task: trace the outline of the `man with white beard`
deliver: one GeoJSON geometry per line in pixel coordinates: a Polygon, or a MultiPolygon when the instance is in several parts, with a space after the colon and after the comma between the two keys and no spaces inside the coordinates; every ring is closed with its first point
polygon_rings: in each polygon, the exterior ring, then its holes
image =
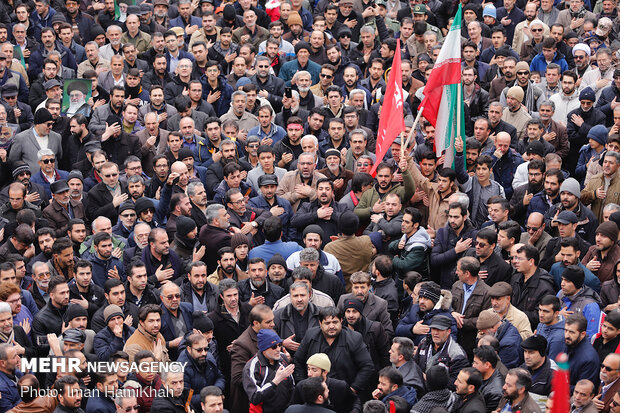
{"type": "Polygon", "coordinates": [[[321,173],[333,182],[334,186],[334,197],[336,201],[339,201],[343,196],[348,186],[349,181],[353,179],[354,173],[341,165],[341,152],[334,148],[326,150],[325,159],[326,167],[318,171],[321,173]]]}

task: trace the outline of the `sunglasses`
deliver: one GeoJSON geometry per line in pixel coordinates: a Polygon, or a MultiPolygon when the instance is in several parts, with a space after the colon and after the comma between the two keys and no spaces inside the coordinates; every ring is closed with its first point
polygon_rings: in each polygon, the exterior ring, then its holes
{"type": "Polygon", "coordinates": [[[528,75],[531,73],[528,71],[520,71],[515,74],[519,75],[528,75]]]}
{"type": "Polygon", "coordinates": [[[208,352],[208,347],[202,347],[200,348],[194,348],[194,351],[201,353],[204,352],[208,352]]]}
{"type": "Polygon", "coordinates": [[[151,208],[146,209],[148,210],[143,211],[143,213],[152,214],[154,214],[155,210],[151,208]]]}
{"type": "Polygon", "coordinates": [[[165,298],[169,300],[175,299],[179,299],[181,296],[181,295],[177,293],[178,294],[167,295],[165,298]]]}
{"type": "Polygon", "coordinates": [[[612,368],[606,365],[602,364],[601,367],[601,369],[603,369],[607,371],[608,372],[616,371],[617,369],[612,368]]]}
{"type": "Polygon", "coordinates": [[[539,29],[530,29],[532,33],[533,32],[541,32],[544,30],[541,28],[539,29]]]}
{"type": "Polygon", "coordinates": [[[41,160],[42,163],[46,164],[55,163],[55,159],[44,159],[46,160],[41,160]]]}
{"type": "Polygon", "coordinates": [[[333,76],[334,75],[330,75],[321,73],[320,76],[322,78],[332,78],[333,76]]]}
{"type": "Polygon", "coordinates": [[[282,343],[278,343],[271,347],[272,350],[275,350],[282,347],[282,343]]]}
{"type": "Polygon", "coordinates": [[[540,228],[541,227],[536,227],[526,226],[526,230],[529,232],[532,231],[530,232],[535,232],[539,230],[540,228]]]}
{"type": "Polygon", "coordinates": [[[136,217],[136,214],[134,213],[130,213],[128,214],[121,214],[120,216],[124,218],[136,217]]]}
{"type": "Polygon", "coordinates": [[[118,175],[118,173],[111,173],[113,174],[108,174],[102,176],[106,178],[117,177],[118,175]]]}
{"type": "Polygon", "coordinates": [[[575,54],[574,59],[582,60],[580,59],[585,59],[586,56],[576,55],[575,54]]]}

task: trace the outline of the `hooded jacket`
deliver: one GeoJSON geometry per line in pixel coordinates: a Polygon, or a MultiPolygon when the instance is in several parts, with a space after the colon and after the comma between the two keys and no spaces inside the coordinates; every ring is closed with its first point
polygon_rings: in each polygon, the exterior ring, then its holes
{"type": "Polygon", "coordinates": [[[187,390],[193,388],[194,392],[191,400],[191,404],[195,411],[199,411],[200,401],[200,390],[207,386],[215,386],[224,391],[225,385],[225,379],[218,367],[217,362],[211,353],[206,352],[206,360],[201,364],[197,363],[189,354],[187,348],[178,356],[178,362],[188,362],[183,371],[184,375],[184,388],[187,390]]]}
{"type": "Polygon", "coordinates": [[[597,293],[587,286],[583,286],[578,292],[571,296],[565,296],[563,291],[560,291],[557,296],[562,301],[562,305],[567,311],[579,312],[583,314],[587,321],[587,333],[588,337],[592,337],[598,332],[599,328],[600,307],[601,301],[600,297],[597,293]]]}
{"type": "Polygon", "coordinates": [[[424,227],[420,227],[411,237],[407,238],[407,234],[403,234],[401,238],[393,240],[389,245],[389,252],[394,255],[392,262],[394,270],[399,273],[401,279],[407,271],[418,271],[425,279],[429,274],[429,264],[428,256],[433,244],[430,236],[424,227]],[[405,240],[405,246],[403,250],[398,250],[398,245],[401,240],[405,240]]]}
{"type": "Polygon", "coordinates": [[[565,344],[564,329],[565,323],[564,319],[563,319],[552,325],[548,325],[541,323],[539,323],[536,329],[536,333],[547,340],[547,356],[554,360],[558,354],[565,351],[565,344]]]}
{"type": "Polygon", "coordinates": [[[451,288],[455,280],[456,263],[466,252],[456,253],[455,249],[456,243],[460,240],[471,238],[475,239],[477,231],[473,226],[471,221],[467,218],[459,235],[448,225],[436,230],[436,236],[430,256],[430,265],[436,278],[440,278],[440,284],[442,288],[451,288]]]}
{"type": "Polygon", "coordinates": [[[395,332],[396,336],[408,337],[413,340],[416,346],[428,335],[413,334],[412,328],[420,321],[425,325],[430,325],[433,318],[437,315],[442,315],[452,319],[451,335],[454,340],[457,340],[457,329],[456,322],[451,314],[452,294],[449,290],[441,290],[441,296],[439,300],[431,311],[425,312],[420,310],[419,304],[414,304],[397,325],[395,332]]]}

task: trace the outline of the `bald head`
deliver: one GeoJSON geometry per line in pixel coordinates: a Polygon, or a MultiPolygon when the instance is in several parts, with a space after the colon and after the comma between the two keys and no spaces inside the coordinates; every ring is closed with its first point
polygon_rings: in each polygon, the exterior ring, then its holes
{"type": "Polygon", "coordinates": [[[180,175],[184,173],[188,173],[188,171],[187,167],[184,163],[180,161],[177,161],[173,163],[171,167],[171,172],[180,174],[180,175]]]}

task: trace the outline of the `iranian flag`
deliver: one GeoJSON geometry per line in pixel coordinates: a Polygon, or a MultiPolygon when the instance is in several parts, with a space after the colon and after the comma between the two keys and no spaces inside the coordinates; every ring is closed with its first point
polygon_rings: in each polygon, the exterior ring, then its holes
{"type": "Polygon", "coordinates": [[[444,166],[452,168],[454,159],[454,143],[456,136],[461,136],[465,140],[464,114],[461,87],[461,25],[462,7],[460,4],[449,32],[445,39],[436,62],[433,68],[423,91],[424,97],[420,106],[419,110],[423,110],[423,115],[435,128],[435,150],[438,158],[445,153],[445,159],[444,166]]]}
{"type": "Polygon", "coordinates": [[[371,176],[375,176],[376,168],[383,158],[398,135],[405,130],[403,106],[404,99],[402,87],[402,74],[400,46],[400,40],[397,39],[396,53],[394,55],[392,67],[388,76],[388,81],[386,87],[386,91],[380,113],[380,118],[376,142],[376,161],[370,172],[371,176]]]}

